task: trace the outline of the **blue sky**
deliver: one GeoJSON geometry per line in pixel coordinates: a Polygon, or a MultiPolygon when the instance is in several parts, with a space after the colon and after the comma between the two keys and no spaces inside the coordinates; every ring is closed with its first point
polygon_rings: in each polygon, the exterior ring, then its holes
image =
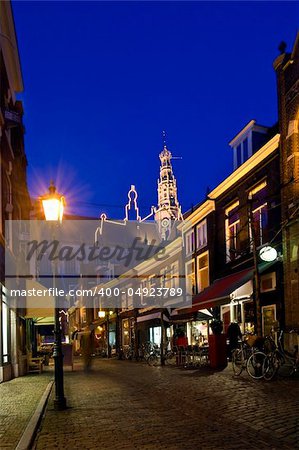
{"type": "Polygon", "coordinates": [[[38,2],[14,1],[13,5],[25,90],[21,97],[24,103],[26,135],[25,141],[28,160],[28,179],[31,195],[42,195],[52,177],[60,190],[66,195],[69,210],[88,215],[98,215],[105,211],[109,217],[122,218],[130,184],[136,185],[143,214],[157,202],[157,180],[159,173],[158,155],[162,148],[161,130],[166,130],[168,146],[174,155],[183,157],[172,162],[177,179],[179,199],[185,211],[204,198],[207,187],[213,188],[232,171],[232,157],[228,142],[253,117],[262,125],[273,125],[277,119],[276,83],[272,62],[278,54],[277,47],[282,40],[286,41],[290,52],[298,28],[299,2],[38,2]]]}

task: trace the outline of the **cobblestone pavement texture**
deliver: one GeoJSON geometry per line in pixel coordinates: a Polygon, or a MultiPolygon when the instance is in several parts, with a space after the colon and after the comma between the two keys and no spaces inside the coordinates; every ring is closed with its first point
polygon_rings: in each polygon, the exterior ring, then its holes
{"type": "Polygon", "coordinates": [[[36,408],[48,384],[53,377],[53,373],[49,373],[27,375],[27,376],[17,378],[0,384],[0,450],[6,450],[15,448],[21,436],[36,408]]]}
{"type": "Polygon", "coordinates": [[[292,449],[299,448],[299,380],[283,379],[268,383],[249,379],[248,375],[243,374],[238,378],[234,378],[230,367],[219,373],[205,367],[198,370],[186,370],[174,367],[152,367],[142,364],[128,361],[96,360],[91,372],[85,374],[77,364],[74,372],[65,374],[65,388],[69,409],[61,412],[54,411],[51,398],[35,446],[36,450],[59,449],[75,450],[113,449],[183,449],[292,449]]]}

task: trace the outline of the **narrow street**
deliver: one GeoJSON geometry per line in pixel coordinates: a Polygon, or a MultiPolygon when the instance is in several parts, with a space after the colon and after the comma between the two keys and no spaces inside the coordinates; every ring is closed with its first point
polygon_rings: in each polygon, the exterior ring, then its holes
{"type": "Polygon", "coordinates": [[[75,366],[75,371],[65,373],[65,390],[69,407],[66,411],[58,412],[54,411],[52,406],[53,394],[49,401],[41,429],[37,436],[34,448],[38,450],[61,449],[129,449],[244,449],[249,447],[255,449],[290,449],[299,448],[299,420],[298,416],[299,398],[299,385],[298,380],[283,379],[269,383],[253,381],[245,374],[235,380],[232,375],[231,366],[221,372],[214,372],[206,367],[196,371],[180,369],[175,367],[153,367],[128,361],[102,360],[95,360],[92,371],[88,375],[84,373],[79,362],[75,366]]]}

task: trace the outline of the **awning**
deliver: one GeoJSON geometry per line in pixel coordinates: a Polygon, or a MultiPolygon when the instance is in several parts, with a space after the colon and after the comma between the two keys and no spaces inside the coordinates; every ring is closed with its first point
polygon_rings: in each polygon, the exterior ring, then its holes
{"type": "MultiPolygon", "coordinates": [[[[161,312],[157,312],[153,313],[137,317],[137,323],[152,320],[157,319],[161,319],[161,312]]],[[[169,322],[169,318],[168,320],[167,316],[163,315],[163,320],[169,322]]]]}
{"type": "MultiPolygon", "coordinates": [[[[26,313],[25,318],[51,317],[54,317],[55,299],[52,295],[47,294],[40,297],[36,296],[26,297],[26,313]]],[[[38,290],[44,290],[47,288],[35,280],[28,279],[26,282],[26,288],[27,292],[33,289],[38,290]]]]}
{"type": "Polygon", "coordinates": [[[172,315],[170,321],[173,323],[180,323],[192,321],[204,321],[211,320],[214,318],[212,314],[206,309],[202,310],[199,310],[193,311],[190,313],[182,312],[182,314],[180,310],[174,310],[178,313],[172,315]]]}
{"type": "Polygon", "coordinates": [[[253,278],[253,269],[251,268],[237,272],[225,277],[216,280],[208,287],[204,291],[197,295],[193,297],[193,304],[191,308],[182,309],[180,313],[189,313],[189,314],[204,308],[209,308],[213,307],[230,302],[230,295],[239,288],[253,278]]]}
{"type": "Polygon", "coordinates": [[[33,316],[32,317],[36,319],[35,320],[34,325],[36,326],[53,325],[54,325],[54,316],[45,317],[33,316]]]}

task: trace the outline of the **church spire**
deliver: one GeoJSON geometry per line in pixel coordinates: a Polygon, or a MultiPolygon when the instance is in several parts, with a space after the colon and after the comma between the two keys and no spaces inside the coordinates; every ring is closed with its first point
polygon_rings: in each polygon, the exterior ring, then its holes
{"type": "Polygon", "coordinates": [[[164,129],[162,132],[163,146],[163,148],[166,148],[166,132],[164,129]]]}
{"type": "Polygon", "coordinates": [[[176,180],[174,176],[171,161],[172,155],[166,144],[166,134],[164,130],[162,133],[163,141],[163,149],[159,156],[160,160],[160,176],[158,180],[158,207],[156,211],[155,218],[159,222],[162,234],[165,238],[167,231],[169,232],[171,227],[171,221],[180,219],[182,218],[181,209],[178,201],[176,180]]]}

